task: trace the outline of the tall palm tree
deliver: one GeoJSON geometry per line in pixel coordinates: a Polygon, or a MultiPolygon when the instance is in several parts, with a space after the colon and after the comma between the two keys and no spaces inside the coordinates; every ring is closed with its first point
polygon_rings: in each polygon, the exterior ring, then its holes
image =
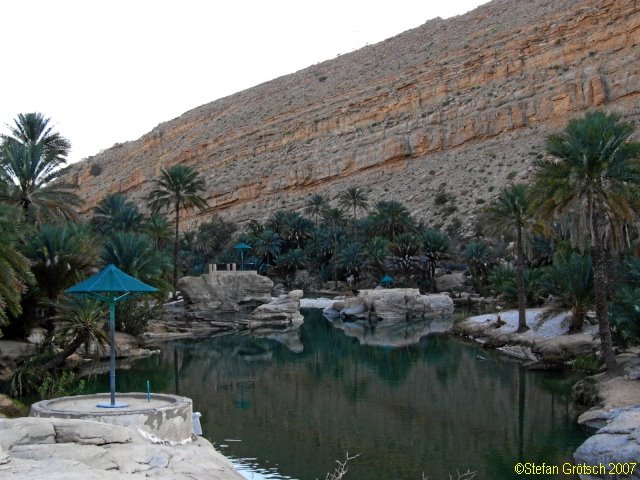
{"type": "Polygon", "coordinates": [[[594,112],[569,122],[560,134],[550,136],[547,143],[547,150],[555,159],[538,161],[532,198],[536,199],[537,212],[543,220],[550,221],[558,217],[570,227],[572,241],[583,249],[590,248],[593,263],[596,313],[598,319],[602,353],[608,370],[618,368],[612,346],[611,329],[607,308],[608,281],[607,274],[608,259],[612,250],[619,248],[623,241],[624,224],[630,225],[637,219],[640,205],[640,144],[629,140],[634,125],[621,121],[619,115],[594,112]]]}
{"type": "Polygon", "coordinates": [[[496,200],[485,209],[485,219],[484,223],[487,233],[498,233],[505,234],[513,232],[516,238],[516,280],[518,304],[518,325],[517,332],[521,333],[528,330],[526,322],[526,303],[524,253],[524,240],[532,228],[533,222],[529,212],[529,206],[528,187],[523,184],[514,184],[502,190],[496,200]]]}
{"type": "Polygon", "coordinates": [[[164,283],[162,279],[164,273],[169,271],[169,263],[167,258],[153,246],[153,242],[146,234],[137,234],[130,232],[118,232],[109,237],[104,243],[101,258],[104,264],[113,264],[128,274],[154,285],[160,285],[164,283]]]}
{"type": "Polygon", "coordinates": [[[357,211],[359,208],[365,210],[369,205],[367,193],[362,187],[351,187],[339,194],[338,199],[339,204],[344,208],[351,208],[353,212],[353,233],[354,239],[357,235],[357,211]]]}
{"type": "Polygon", "coordinates": [[[15,126],[10,127],[10,135],[3,135],[0,147],[0,183],[5,184],[0,194],[0,201],[17,204],[22,207],[25,217],[38,223],[53,218],[71,219],[75,217],[74,207],[79,204],[79,199],[71,190],[71,186],[54,182],[61,174],[60,168],[66,163],[66,157],[70,149],[70,142],[52,129],[49,119],[39,113],[19,114],[15,122],[15,126]]]}
{"type": "Polygon", "coordinates": [[[309,219],[300,215],[298,212],[293,211],[285,213],[284,224],[280,233],[289,244],[291,248],[301,249],[304,245],[304,243],[312,234],[313,225],[309,219]]]}
{"type": "Polygon", "coordinates": [[[173,278],[173,294],[175,299],[177,292],[180,212],[181,207],[186,210],[193,207],[204,209],[207,205],[206,200],[199,195],[205,191],[205,183],[196,170],[183,165],[175,165],[166,170],[162,168],[160,178],[155,180],[155,187],[148,196],[152,213],[157,214],[161,209],[174,210],[175,214],[175,231],[173,261],[174,265],[173,278]]]}
{"type": "Polygon", "coordinates": [[[318,225],[318,221],[322,214],[322,213],[327,206],[328,202],[326,197],[320,194],[315,194],[306,201],[304,209],[305,213],[314,217],[314,225],[317,230],[318,225]]]}
{"type": "Polygon", "coordinates": [[[21,294],[26,288],[26,283],[31,277],[29,266],[29,260],[16,248],[21,237],[21,223],[19,219],[19,211],[14,207],[0,204],[0,326],[8,321],[7,311],[13,315],[19,315],[21,311],[21,294]]]}
{"type": "Polygon", "coordinates": [[[487,244],[479,241],[470,241],[465,247],[462,253],[462,255],[468,262],[474,285],[476,292],[480,292],[485,279],[486,279],[490,262],[490,252],[487,244]]]}
{"type": "Polygon", "coordinates": [[[404,279],[404,288],[409,287],[410,279],[411,275],[417,270],[418,266],[417,256],[420,249],[420,238],[412,234],[403,234],[398,236],[395,240],[388,245],[388,249],[390,254],[386,262],[390,268],[396,273],[402,275],[404,279]]]}
{"type": "MultiPolygon", "coordinates": [[[[338,237],[345,221],[344,213],[340,208],[333,207],[324,209],[322,214],[323,223],[332,236],[333,242],[332,256],[335,257],[336,255],[338,244],[338,237]]],[[[334,260],[334,273],[334,289],[337,289],[337,264],[334,260]]]]}

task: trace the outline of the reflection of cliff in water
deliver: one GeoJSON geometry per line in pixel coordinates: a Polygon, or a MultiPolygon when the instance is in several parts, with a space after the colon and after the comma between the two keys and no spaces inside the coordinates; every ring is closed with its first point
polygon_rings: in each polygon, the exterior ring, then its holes
{"type": "Polygon", "coordinates": [[[570,382],[563,383],[547,375],[522,370],[518,365],[448,337],[430,336],[413,346],[400,348],[365,347],[335,329],[316,311],[308,312],[300,333],[304,351],[296,354],[272,340],[242,334],[194,342],[177,342],[166,345],[159,357],[142,361],[137,371],[122,372],[119,388],[124,390],[143,383],[145,374],[155,373],[154,390],[175,391],[194,399],[194,409],[202,412],[204,433],[218,445],[228,443],[223,453],[237,457],[251,457],[264,466],[277,466],[281,473],[302,479],[322,478],[346,452],[361,454],[349,470],[349,478],[386,479],[392,478],[419,479],[424,471],[431,478],[448,478],[448,473],[469,468],[478,471],[478,478],[511,479],[514,462],[522,460],[561,464],[584,438],[577,426],[569,398],[570,382]],[[477,360],[479,352],[489,360],[477,360]],[[228,442],[224,439],[238,439],[242,442],[228,442]]]}

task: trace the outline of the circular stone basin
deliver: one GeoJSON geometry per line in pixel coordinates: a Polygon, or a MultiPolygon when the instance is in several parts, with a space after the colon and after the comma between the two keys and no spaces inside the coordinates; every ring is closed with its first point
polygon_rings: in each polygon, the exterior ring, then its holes
{"type": "Polygon", "coordinates": [[[107,393],[65,397],[41,401],[31,405],[30,416],[37,417],[48,417],[91,420],[116,425],[132,427],[139,427],[143,430],[154,435],[160,439],[175,442],[180,442],[190,439],[192,434],[192,402],[190,398],[166,394],[152,394],[148,402],[146,393],[136,393],[116,394],[116,403],[123,403],[129,406],[121,408],[101,408],[97,404],[109,404],[111,396],[107,393]]]}

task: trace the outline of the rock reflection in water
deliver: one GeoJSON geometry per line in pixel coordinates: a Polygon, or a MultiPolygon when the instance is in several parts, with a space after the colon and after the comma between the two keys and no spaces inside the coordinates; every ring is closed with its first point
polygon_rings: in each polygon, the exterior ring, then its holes
{"type": "Polygon", "coordinates": [[[453,319],[451,315],[434,315],[425,319],[395,322],[383,321],[379,323],[373,323],[366,320],[349,321],[339,317],[326,316],[328,320],[337,328],[343,331],[347,336],[357,338],[361,345],[391,347],[401,347],[416,344],[424,337],[430,334],[448,332],[453,327],[453,319]]]}
{"type": "MultiPolygon", "coordinates": [[[[517,364],[445,336],[430,336],[411,346],[388,348],[367,346],[335,329],[318,311],[307,312],[299,334],[304,350],[296,354],[273,340],[245,334],[214,338],[195,342],[173,342],[163,346],[161,355],[140,361],[131,370],[119,373],[119,389],[126,391],[139,390],[146,379],[151,379],[152,389],[192,397],[195,410],[202,412],[203,432],[215,445],[227,445],[220,451],[235,458],[255,458],[255,465],[298,479],[323,478],[347,452],[360,455],[349,470],[348,479],[421,479],[423,472],[432,479],[448,478],[449,473],[471,469],[478,472],[478,479],[512,479],[514,462],[521,460],[558,465],[571,459],[571,453],[586,438],[574,421],[576,414],[568,397],[573,380],[522,370],[517,364]],[[475,359],[480,352],[487,361],[475,359]],[[235,438],[241,442],[225,442],[235,438]]],[[[104,389],[109,379],[100,377],[104,389]]]]}

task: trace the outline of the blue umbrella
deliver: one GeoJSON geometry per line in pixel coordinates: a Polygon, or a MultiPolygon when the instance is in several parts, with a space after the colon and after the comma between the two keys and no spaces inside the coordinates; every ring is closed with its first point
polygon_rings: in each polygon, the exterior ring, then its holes
{"type": "Polygon", "coordinates": [[[110,404],[102,403],[96,406],[106,408],[121,408],[129,406],[123,403],[116,403],[115,398],[115,313],[116,303],[134,298],[143,294],[157,292],[158,289],[150,286],[130,276],[111,264],[93,276],[65,290],[65,293],[85,295],[108,303],[110,312],[109,322],[110,338],[110,404]]]}
{"type": "Polygon", "coordinates": [[[240,251],[241,259],[241,266],[240,270],[244,270],[244,252],[245,250],[249,250],[253,247],[243,242],[238,242],[233,248],[240,251]]]}

